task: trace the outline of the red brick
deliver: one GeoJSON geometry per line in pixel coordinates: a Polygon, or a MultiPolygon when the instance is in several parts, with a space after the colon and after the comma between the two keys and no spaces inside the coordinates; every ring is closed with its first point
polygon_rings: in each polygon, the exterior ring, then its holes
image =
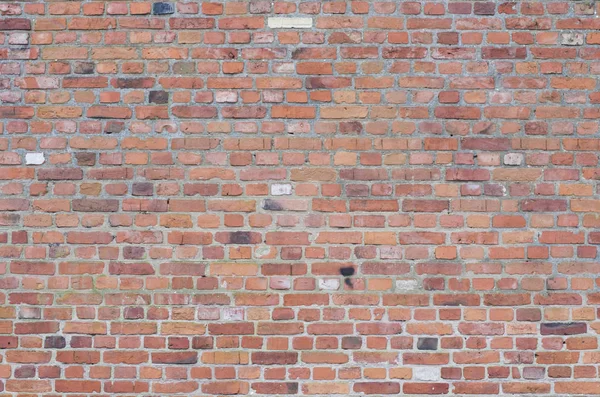
{"type": "Polygon", "coordinates": [[[0,222],[0,330],[3,355],[1,391],[17,395],[150,394],[259,395],[392,395],[598,394],[596,324],[600,267],[595,260],[600,239],[600,201],[595,198],[598,168],[598,90],[600,26],[590,2],[453,2],[283,1],[256,0],[201,2],[5,2],[0,5],[0,222]],[[270,29],[269,17],[309,18],[312,29],[270,29]]]}

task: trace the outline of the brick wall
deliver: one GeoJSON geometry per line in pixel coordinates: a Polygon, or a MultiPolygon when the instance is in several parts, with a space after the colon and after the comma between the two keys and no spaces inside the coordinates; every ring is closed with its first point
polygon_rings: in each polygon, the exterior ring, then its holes
{"type": "Polygon", "coordinates": [[[223,395],[513,394],[560,395],[600,393],[598,339],[600,204],[598,197],[600,22],[593,1],[279,1],[255,0],[246,2],[4,1],[0,3],[0,389],[11,396],[36,394],[223,395]]]}

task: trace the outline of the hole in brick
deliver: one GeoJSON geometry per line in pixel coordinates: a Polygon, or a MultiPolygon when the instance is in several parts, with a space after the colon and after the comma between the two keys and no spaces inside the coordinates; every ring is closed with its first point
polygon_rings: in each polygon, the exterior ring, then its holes
{"type": "Polygon", "coordinates": [[[341,275],[345,277],[344,283],[348,286],[352,288],[353,287],[352,280],[349,278],[354,275],[355,271],[356,270],[352,267],[344,267],[339,270],[341,275]]]}
{"type": "Polygon", "coordinates": [[[340,274],[345,277],[349,277],[355,274],[355,269],[352,267],[342,267],[344,268],[340,268],[340,274]]]}

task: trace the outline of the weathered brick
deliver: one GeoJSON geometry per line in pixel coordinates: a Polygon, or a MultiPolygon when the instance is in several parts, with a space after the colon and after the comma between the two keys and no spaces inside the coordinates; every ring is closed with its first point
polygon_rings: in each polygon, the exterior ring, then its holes
{"type": "Polygon", "coordinates": [[[92,212],[114,212],[118,211],[119,205],[119,201],[109,199],[105,200],[101,199],[77,199],[72,201],[72,205],[73,211],[92,212]]]}
{"type": "Polygon", "coordinates": [[[31,20],[24,18],[4,18],[0,20],[0,30],[6,31],[19,30],[31,30],[31,20]]]}
{"type": "Polygon", "coordinates": [[[587,332],[587,327],[586,323],[542,323],[540,331],[542,335],[570,335],[583,334],[587,332]]]}
{"type": "Polygon", "coordinates": [[[78,168],[54,168],[52,169],[40,169],[38,172],[38,180],[79,180],[83,179],[83,171],[78,168]]]}

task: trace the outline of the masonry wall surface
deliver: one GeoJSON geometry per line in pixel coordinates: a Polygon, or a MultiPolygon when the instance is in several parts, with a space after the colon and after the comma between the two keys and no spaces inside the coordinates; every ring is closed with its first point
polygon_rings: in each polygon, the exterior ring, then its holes
{"type": "Polygon", "coordinates": [[[600,395],[598,336],[600,213],[598,191],[600,27],[599,6],[589,1],[254,1],[242,2],[0,1],[0,395],[177,395],[202,396],[225,395],[600,395]]]}

